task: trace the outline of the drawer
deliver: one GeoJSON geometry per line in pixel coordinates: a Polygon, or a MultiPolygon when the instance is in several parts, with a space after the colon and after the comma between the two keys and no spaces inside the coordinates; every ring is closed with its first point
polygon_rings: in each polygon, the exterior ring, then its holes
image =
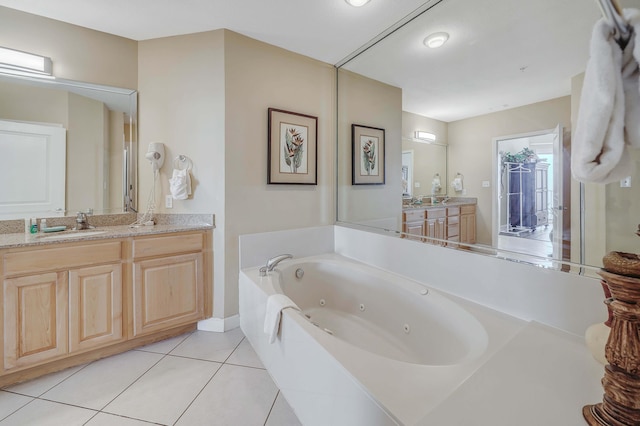
{"type": "Polygon", "coordinates": [[[446,216],[446,209],[444,208],[435,208],[433,209],[427,209],[425,212],[425,217],[428,219],[445,218],[446,216]]]}
{"type": "Polygon", "coordinates": [[[447,239],[452,239],[452,237],[456,237],[456,239],[459,235],[459,225],[457,224],[453,225],[451,225],[447,226],[447,239]]]}
{"type": "Polygon", "coordinates": [[[144,237],[138,238],[133,241],[133,257],[136,258],[158,256],[199,251],[203,249],[203,233],[192,233],[190,234],[174,234],[166,236],[160,236],[144,237]]]}
{"type": "Polygon", "coordinates": [[[448,216],[447,219],[447,224],[450,225],[456,225],[459,223],[460,217],[458,216],[448,216]]]}
{"type": "Polygon", "coordinates": [[[458,216],[460,213],[460,207],[448,207],[447,210],[447,216],[458,216]]]}
{"type": "Polygon", "coordinates": [[[122,250],[122,245],[120,241],[111,241],[94,244],[82,244],[78,245],[43,249],[32,249],[27,251],[8,253],[4,256],[4,272],[6,276],[16,275],[26,273],[32,274],[39,272],[67,269],[82,266],[118,262],[121,260],[122,250]]]}
{"type": "Polygon", "coordinates": [[[476,212],[476,205],[474,204],[470,204],[472,205],[464,205],[460,206],[460,210],[461,214],[472,214],[476,212]]]}
{"type": "Polygon", "coordinates": [[[424,215],[425,211],[423,210],[410,210],[412,211],[407,211],[403,212],[404,216],[404,222],[420,221],[424,219],[424,215]]]}

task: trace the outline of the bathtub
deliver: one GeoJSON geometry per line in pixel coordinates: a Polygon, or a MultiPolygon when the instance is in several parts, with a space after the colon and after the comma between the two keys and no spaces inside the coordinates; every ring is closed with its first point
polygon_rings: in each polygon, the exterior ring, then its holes
{"type": "Polygon", "coordinates": [[[489,338],[484,325],[460,304],[422,284],[334,254],[282,261],[267,277],[259,277],[258,268],[243,269],[240,274],[240,322],[242,330],[287,400],[304,425],[411,425],[424,423],[427,414],[446,398],[487,359],[489,338]],[[270,344],[263,328],[267,296],[282,292],[296,303],[300,310],[287,309],[283,313],[280,333],[274,344],[270,344]]]}

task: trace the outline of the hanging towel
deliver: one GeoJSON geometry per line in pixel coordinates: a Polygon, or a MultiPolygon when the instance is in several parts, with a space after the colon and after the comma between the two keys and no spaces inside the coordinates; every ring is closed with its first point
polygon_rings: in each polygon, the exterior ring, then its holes
{"type": "Polygon", "coordinates": [[[629,147],[640,147],[640,100],[638,62],[640,55],[640,48],[637,38],[640,27],[640,14],[638,10],[624,9],[624,18],[634,29],[632,37],[623,52],[613,36],[613,29],[603,18],[594,25],[590,48],[590,56],[586,70],[574,140],[572,144],[571,168],[574,177],[579,181],[605,183],[614,182],[632,174],[633,168],[628,151],[629,147]]]}
{"type": "Polygon", "coordinates": [[[266,310],[264,326],[264,330],[265,334],[269,335],[269,343],[274,343],[280,326],[282,309],[291,308],[300,311],[299,307],[290,299],[285,294],[274,294],[267,298],[266,310]]]}
{"type": "Polygon", "coordinates": [[[173,199],[178,200],[183,200],[188,198],[191,193],[191,180],[190,175],[188,169],[174,169],[173,172],[172,177],[169,181],[170,185],[170,190],[173,199]]]}
{"type": "Polygon", "coordinates": [[[452,183],[452,187],[453,187],[455,191],[459,192],[463,190],[463,182],[461,177],[457,177],[453,179],[452,183]]]}

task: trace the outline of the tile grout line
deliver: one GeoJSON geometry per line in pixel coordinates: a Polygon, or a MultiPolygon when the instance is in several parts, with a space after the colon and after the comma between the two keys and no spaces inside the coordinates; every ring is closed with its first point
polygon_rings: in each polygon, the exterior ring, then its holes
{"type": "MultiPolygon", "coordinates": [[[[38,398],[35,397],[31,397],[32,399],[23,405],[19,407],[1,419],[0,418],[0,422],[2,422],[6,419],[20,410],[30,404],[38,398]]],[[[25,395],[17,394],[23,396],[25,395]]]]}
{"type": "MultiPolygon", "coordinates": [[[[218,373],[221,369],[226,363],[226,360],[228,360],[246,337],[245,338],[243,334],[243,337],[240,341],[234,348],[226,359],[221,363],[217,362],[221,365],[214,373],[212,376],[188,405],[185,409],[176,420],[173,424],[175,426],[180,420],[208,385],[218,373]]],[[[191,359],[198,359],[196,358],[188,358],[191,359]]],[[[213,360],[208,362],[214,362],[213,360]]],[[[207,360],[202,360],[205,361],[207,360]]],[[[234,364],[229,364],[232,365],[234,364]]]]}
{"type": "MultiPolygon", "coordinates": [[[[103,406],[98,412],[114,415],[118,415],[119,414],[110,413],[103,410],[110,404],[138,381],[153,368],[157,365],[168,356],[170,352],[174,350],[179,346],[193,334],[192,332],[182,339],[182,340],[166,353],[162,354],[157,352],[154,354],[162,355],[160,359],[152,365],[141,374],[131,383],[127,386],[112,399],[103,406]]],[[[146,351],[145,353],[154,353],[146,351]]],[[[140,418],[135,420],[141,420],[140,418]]]]}
{"type": "Polygon", "coordinates": [[[264,422],[263,426],[267,426],[266,425],[272,412],[278,397],[280,395],[280,391],[278,388],[278,391],[270,408],[269,413],[268,413],[264,422]]]}

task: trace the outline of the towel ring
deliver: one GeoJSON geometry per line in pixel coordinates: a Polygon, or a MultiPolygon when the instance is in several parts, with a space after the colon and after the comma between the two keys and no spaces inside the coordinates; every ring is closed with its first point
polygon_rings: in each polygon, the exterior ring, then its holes
{"type": "Polygon", "coordinates": [[[179,155],[174,159],[173,164],[174,169],[183,170],[191,170],[193,166],[192,160],[189,157],[185,155],[179,155]]]}

